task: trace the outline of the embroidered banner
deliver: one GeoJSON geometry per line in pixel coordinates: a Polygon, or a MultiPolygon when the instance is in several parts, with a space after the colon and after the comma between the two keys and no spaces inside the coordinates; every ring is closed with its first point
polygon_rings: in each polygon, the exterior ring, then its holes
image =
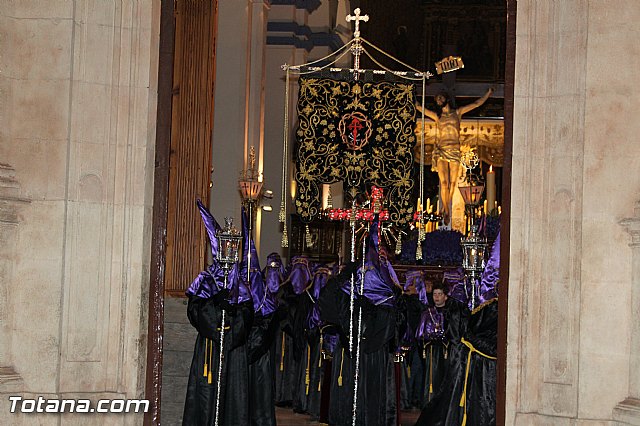
{"type": "Polygon", "coordinates": [[[296,169],[295,179],[297,183],[296,210],[304,222],[311,222],[321,211],[321,185],[342,181],[352,188],[375,185],[385,189],[391,221],[398,225],[404,225],[412,218],[413,210],[410,200],[414,183],[412,175],[415,118],[414,85],[385,82],[340,81],[314,78],[301,78],[297,109],[298,113],[296,169]]]}

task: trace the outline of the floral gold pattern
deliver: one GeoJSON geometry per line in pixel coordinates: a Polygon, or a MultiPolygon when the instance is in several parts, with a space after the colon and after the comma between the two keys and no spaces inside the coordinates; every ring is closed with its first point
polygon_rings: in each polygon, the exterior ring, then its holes
{"type": "Polygon", "coordinates": [[[374,184],[385,189],[391,221],[398,225],[407,224],[411,219],[410,198],[414,184],[412,174],[415,119],[414,85],[385,82],[351,82],[312,78],[300,78],[300,88],[297,108],[298,114],[296,170],[295,178],[297,183],[296,209],[302,220],[308,223],[318,215],[321,208],[320,185],[343,181],[352,189],[374,184]]]}

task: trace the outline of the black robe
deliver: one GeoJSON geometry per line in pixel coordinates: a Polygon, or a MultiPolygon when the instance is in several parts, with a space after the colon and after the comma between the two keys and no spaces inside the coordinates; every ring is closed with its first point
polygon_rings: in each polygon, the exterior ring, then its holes
{"type": "Polygon", "coordinates": [[[293,338],[289,332],[284,330],[289,330],[286,324],[280,324],[273,343],[273,351],[275,355],[275,402],[277,406],[291,406],[293,399],[293,394],[295,387],[295,376],[296,370],[293,355],[293,338]]]}
{"type": "Polygon", "coordinates": [[[433,397],[434,395],[438,394],[444,381],[446,370],[446,364],[448,356],[448,342],[441,340],[434,340],[420,343],[419,352],[422,365],[422,375],[421,382],[423,386],[419,401],[420,407],[424,407],[433,397]]]}
{"type": "Polygon", "coordinates": [[[221,394],[219,410],[220,424],[227,426],[245,426],[249,424],[249,385],[248,354],[246,345],[247,335],[251,327],[253,315],[253,307],[251,301],[236,305],[229,305],[215,298],[203,299],[196,296],[190,296],[187,311],[190,322],[198,330],[190,372],[183,418],[183,425],[205,426],[215,424],[216,398],[219,357],[220,329],[223,305],[225,310],[224,356],[221,379],[221,394]],[[211,384],[204,374],[205,358],[211,375],[211,384]]]}
{"type": "Polygon", "coordinates": [[[405,354],[403,366],[404,370],[402,392],[402,409],[421,408],[424,389],[424,368],[423,361],[421,357],[421,352],[418,347],[414,347],[405,354]]]}
{"type": "MultiPolygon", "coordinates": [[[[466,353],[465,348],[461,341],[467,330],[470,312],[467,307],[452,298],[448,298],[444,308],[444,318],[445,336],[448,343],[447,358],[444,365],[443,380],[439,390],[434,393],[423,409],[416,425],[440,426],[444,425],[451,426],[461,424],[462,418],[459,414],[460,393],[456,394],[462,387],[466,363],[466,353]]],[[[468,423],[469,426],[474,423],[468,423]]]]}
{"type": "Polygon", "coordinates": [[[374,305],[365,298],[358,299],[354,312],[354,328],[353,353],[349,353],[349,341],[348,337],[350,316],[349,308],[350,304],[349,295],[342,291],[340,287],[344,280],[349,279],[351,270],[348,266],[340,275],[330,280],[321,293],[319,300],[322,319],[326,322],[337,326],[341,337],[334,353],[332,368],[329,420],[329,425],[352,425],[352,417],[358,322],[358,311],[362,308],[362,334],[359,364],[356,425],[395,425],[397,413],[396,400],[395,373],[393,354],[395,349],[396,323],[396,313],[395,308],[374,305]]]}
{"type": "Polygon", "coordinates": [[[276,426],[275,407],[275,354],[273,343],[279,327],[277,314],[274,313],[266,316],[256,315],[251,330],[248,340],[249,364],[249,374],[250,384],[249,388],[250,416],[252,426],[276,426]]]}
{"type": "Polygon", "coordinates": [[[320,391],[322,372],[320,338],[319,328],[310,329],[305,332],[306,344],[303,350],[303,356],[301,361],[298,365],[298,369],[295,382],[296,390],[293,402],[293,408],[296,413],[306,413],[310,415],[312,420],[318,420],[320,413],[320,404],[321,398],[320,391]]]}
{"type": "MultiPolygon", "coordinates": [[[[460,409],[459,418],[463,418],[466,410],[466,425],[485,425],[490,426],[496,424],[496,366],[497,344],[498,299],[493,299],[474,310],[470,317],[468,329],[464,339],[463,358],[464,363],[470,360],[468,377],[464,377],[464,370],[463,375],[462,386],[457,393],[462,396],[464,389],[464,379],[467,383],[466,396],[464,403],[465,407],[460,409]]],[[[456,401],[460,404],[460,397],[456,401]]]]}
{"type": "MultiPolygon", "coordinates": [[[[425,385],[424,381],[425,375],[425,361],[422,357],[422,349],[419,343],[411,342],[405,342],[406,346],[411,348],[405,355],[403,366],[402,401],[402,409],[408,409],[413,407],[420,408],[424,405],[424,399],[425,385]]],[[[404,295],[400,298],[404,301],[402,305],[404,307],[407,326],[413,337],[420,321],[422,313],[426,306],[421,303],[417,295],[404,295]]]]}

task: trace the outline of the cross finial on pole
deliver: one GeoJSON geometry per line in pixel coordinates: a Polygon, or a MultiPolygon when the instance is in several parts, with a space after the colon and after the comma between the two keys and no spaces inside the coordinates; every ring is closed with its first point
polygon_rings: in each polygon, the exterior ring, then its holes
{"type": "Polygon", "coordinates": [[[358,38],[359,36],[360,38],[359,23],[361,21],[368,22],[370,16],[366,15],[360,15],[361,10],[357,7],[354,11],[354,16],[350,15],[350,14],[346,16],[346,22],[355,21],[355,26],[354,37],[358,38]]]}

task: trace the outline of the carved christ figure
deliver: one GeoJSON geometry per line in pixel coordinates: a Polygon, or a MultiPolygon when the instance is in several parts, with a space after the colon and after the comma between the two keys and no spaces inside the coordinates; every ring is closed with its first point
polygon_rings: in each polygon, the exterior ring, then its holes
{"type": "MultiPolygon", "coordinates": [[[[435,96],[435,103],[442,109],[440,114],[425,108],[423,114],[436,123],[437,133],[432,159],[432,171],[437,171],[439,177],[441,206],[442,211],[438,212],[443,215],[445,224],[450,225],[452,201],[457,181],[460,175],[460,163],[461,159],[460,142],[460,123],[462,115],[483,105],[493,92],[491,87],[483,96],[472,103],[455,109],[451,107],[450,99],[446,93],[442,93],[435,96]]],[[[421,105],[416,105],[418,112],[423,112],[421,105]]]]}

